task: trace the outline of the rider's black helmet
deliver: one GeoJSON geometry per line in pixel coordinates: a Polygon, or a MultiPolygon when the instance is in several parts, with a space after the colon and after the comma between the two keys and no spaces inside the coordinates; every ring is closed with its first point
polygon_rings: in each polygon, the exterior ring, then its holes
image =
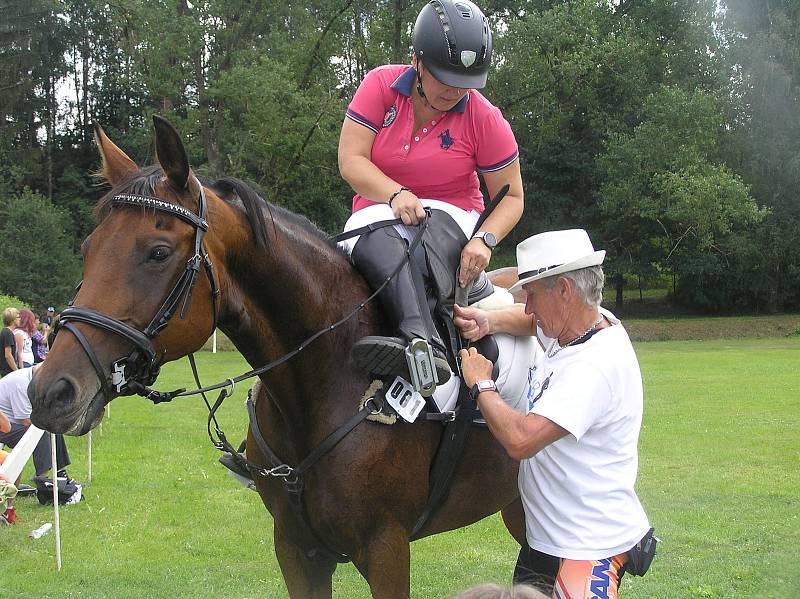
{"type": "Polygon", "coordinates": [[[431,0],[419,13],[413,31],[412,40],[413,48],[418,60],[421,60],[437,80],[446,85],[454,87],[479,89],[485,87],[492,54],[492,36],[488,20],[477,6],[469,0],[431,0]]]}

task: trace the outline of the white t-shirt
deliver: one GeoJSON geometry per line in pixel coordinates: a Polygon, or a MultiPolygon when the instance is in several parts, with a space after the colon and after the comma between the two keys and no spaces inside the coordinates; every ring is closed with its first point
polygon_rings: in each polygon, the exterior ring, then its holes
{"type": "Polygon", "coordinates": [[[611,312],[600,310],[613,325],[598,331],[585,342],[556,351],[555,341],[540,336],[544,350],[529,375],[528,411],[548,418],[571,433],[520,463],[519,481],[526,517],[527,541],[532,548],[550,555],[575,560],[603,559],[629,550],[649,529],[648,520],[634,489],[638,466],[638,438],[642,419],[643,399],[642,379],[637,359],[626,330],[611,312]]]}
{"type": "Polygon", "coordinates": [[[30,419],[30,415],[32,410],[31,404],[27,394],[27,388],[37,367],[26,368],[18,369],[0,378],[0,412],[4,413],[11,423],[21,424],[22,419],[30,419]]]}
{"type": "Polygon", "coordinates": [[[32,346],[32,340],[29,334],[25,331],[21,329],[15,329],[14,335],[22,338],[22,350],[21,355],[23,363],[34,364],[34,358],[32,346]]]}

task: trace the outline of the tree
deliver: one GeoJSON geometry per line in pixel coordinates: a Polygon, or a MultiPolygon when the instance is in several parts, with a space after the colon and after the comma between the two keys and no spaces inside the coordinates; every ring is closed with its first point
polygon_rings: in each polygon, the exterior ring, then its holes
{"type": "MultiPolygon", "coordinates": [[[[604,233],[609,249],[609,270],[618,276],[627,274],[644,275],[654,266],[662,272],[677,276],[680,282],[680,296],[690,305],[718,309],[728,305],[737,290],[715,283],[713,299],[710,294],[692,293],[693,287],[702,288],[705,275],[718,279],[734,255],[744,250],[743,242],[751,228],[766,216],[767,211],[759,209],[742,180],[720,161],[720,146],[723,130],[724,116],[713,96],[703,91],[686,92],[676,87],[665,87],[647,99],[643,112],[643,122],[629,134],[618,135],[611,139],[599,163],[604,179],[597,198],[605,221],[604,233]]],[[[618,303],[622,291],[617,288],[618,303]]]]}
{"type": "Polygon", "coordinates": [[[31,0],[27,2],[14,0],[0,2],[0,13],[4,14],[0,26],[0,189],[28,185],[40,186],[49,197],[52,193],[53,179],[52,149],[56,141],[56,125],[57,113],[56,84],[65,72],[63,36],[65,23],[58,17],[57,3],[51,0],[31,0]],[[30,163],[35,168],[26,168],[30,163]]]}
{"type": "Polygon", "coordinates": [[[724,78],[731,130],[726,159],[751,187],[753,195],[762,204],[771,207],[771,213],[755,231],[761,255],[745,266],[756,308],[768,311],[800,308],[800,248],[795,241],[800,225],[800,203],[797,196],[800,183],[800,38],[797,34],[800,23],[800,6],[796,0],[727,0],[720,19],[720,33],[728,77],[724,78]]]}
{"type": "Polygon", "coordinates": [[[515,241],[547,228],[574,226],[598,229],[602,217],[595,204],[600,182],[596,162],[603,152],[606,141],[615,135],[630,134],[641,121],[642,109],[647,97],[663,85],[679,83],[689,89],[712,85],[713,60],[706,51],[712,37],[712,2],[652,0],[642,3],[608,3],[589,0],[557,1],[529,2],[519,17],[508,13],[496,37],[498,57],[496,73],[489,79],[488,95],[502,107],[518,138],[527,200],[531,206],[514,232],[515,241]]]}
{"type": "Polygon", "coordinates": [[[66,214],[41,195],[26,190],[18,196],[0,198],[0,238],[3,242],[0,246],[0,293],[16,296],[39,311],[43,311],[48,305],[65,304],[71,299],[76,284],[80,279],[80,260],[72,251],[71,224],[66,214]]]}

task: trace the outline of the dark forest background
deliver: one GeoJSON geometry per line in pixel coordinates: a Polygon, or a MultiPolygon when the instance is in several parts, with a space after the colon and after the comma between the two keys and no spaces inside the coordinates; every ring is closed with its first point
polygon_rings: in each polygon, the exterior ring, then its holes
{"type": "MultiPolygon", "coordinates": [[[[503,245],[499,259],[513,259],[514,244],[532,234],[554,228],[588,228],[596,246],[608,249],[606,271],[620,301],[626,288],[668,287],[672,303],[701,312],[760,313],[800,310],[800,201],[800,111],[798,107],[800,40],[800,0],[481,0],[495,31],[495,61],[485,94],[502,109],[518,137],[526,196],[526,215],[503,245]]],[[[207,176],[233,175],[255,183],[266,199],[307,216],[329,233],[339,231],[349,212],[351,192],[338,175],[336,149],[344,109],[364,73],[377,65],[410,60],[410,26],[424,2],[404,0],[174,0],[168,1],[0,0],[0,293],[9,293],[40,309],[49,303],[64,304],[80,274],[79,244],[93,226],[91,208],[104,191],[91,176],[99,161],[91,136],[94,121],[140,165],[153,161],[151,115],[160,114],[171,120],[185,136],[193,168],[207,176]]]]}

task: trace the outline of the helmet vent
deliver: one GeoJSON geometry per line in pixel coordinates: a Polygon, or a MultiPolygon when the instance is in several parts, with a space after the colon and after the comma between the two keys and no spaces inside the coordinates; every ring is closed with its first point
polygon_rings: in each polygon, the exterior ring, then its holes
{"type": "Polygon", "coordinates": [[[458,12],[460,16],[464,19],[473,19],[473,13],[472,9],[469,5],[461,3],[454,3],[454,7],[458,12]]]}

